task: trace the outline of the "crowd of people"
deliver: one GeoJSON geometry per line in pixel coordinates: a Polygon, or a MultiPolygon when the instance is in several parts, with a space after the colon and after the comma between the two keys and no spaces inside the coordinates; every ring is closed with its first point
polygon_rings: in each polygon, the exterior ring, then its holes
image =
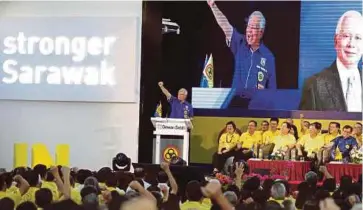
{"type": "Polygon", "coordinates": [[[222,186],[218,179],[188,180],[184,186],[174,175],[168,163],[161,163],[155,179],[149,179],[144,168],[135,168],[133,173],[121,170],[115,171],[108,167],[101,168],[97,173],[86,169],[78,169],[58,166],[48,168],[44,165],[37,165],[33,168],[20,167],[0,175],[0,210],[35,210],[39,209],[50,210],[60,209],[65,210],[83,209],[88,210],[154,210],[158,209],[171,210],[197,210],[214,209],[231,210],[235,209],[258,210],[292,210],[296,209],[311,210],[330,210],[361,209],[362,189],[362,176],[355,184],[350,176],[342,176],[339,186],[324,165],[319,168],[326,178],[322,186],[318,186],[317,174],[311,170],[305,176],[305,181],[299,184],[297,191],[292,191],[287,180],[275,180],[269,179],[262,181],[256,176],[250,178],[244,182],[240,179],[246,172],[244,162],[237,162],[234,166],[234,181],[227,186],[222,186]]]}
{"type": "Polygon", "coordinates": [[[256,157],[267,159],[273,159],[280,155],[279,158],[301,160],[301,159],[313,161],[317,165],[322,165],[332,160],[348,162],[352,162],[351,155],[352,151],[361,152],[362,142],[362,123],[358,122],[353,127],[349,125],[345,125],[341,128],[340,122],[330,122],[327,130],[322,130],[322,124],[318,122],[310,122],[304,119],[304,115],[301,115],[300,124],[301,129],[299,131],[291,118],[282,123],[280,128],[278,128],[279,122],[279,118],[272,118],[268,121],[264,120],[261,124],[261,129],[257,129],[257,122],[253,120],[249,121],[247,131],[243,133],[237,127],[233,121],[227,122],[225,128],[219,138],[219,142],[217,151],[213,156],[214,173],[220,172],[223,168],[225,163],[228,158],[233,157],[235,162],[241,160],[247,161],[249,158],[256,157]]]}

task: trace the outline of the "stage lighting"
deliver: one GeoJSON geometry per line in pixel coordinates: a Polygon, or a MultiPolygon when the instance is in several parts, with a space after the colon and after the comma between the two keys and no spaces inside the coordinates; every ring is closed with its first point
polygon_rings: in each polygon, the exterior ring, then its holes
{"type": "Polygon", "coordinates": [[[131,166],[131,159],[127,157],[124,153],[118,153],[112,160],[112,167],[114,171],[129,171],[131,166]]]}
{"type": "Polygon", "coordinates": [[[172,33],[174,32],[179,35],[180,33],[180,27],[176,22],[172,22],[170,21],[172,20],[168,19],[163,18],[162,21],[162,34],[172,33]]]}
{"type": "Polygon", "coordinates": [[[170,161],[171,166],[172,165],[175,165],[186,166],[186,161],[182,159],[183,158],[177,156],[173,156],[170,161]]]}

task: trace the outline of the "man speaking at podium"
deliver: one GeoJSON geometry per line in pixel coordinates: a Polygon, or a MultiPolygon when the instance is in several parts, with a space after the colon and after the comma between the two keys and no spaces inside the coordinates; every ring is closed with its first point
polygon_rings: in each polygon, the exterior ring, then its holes
{"type": "Polygon", "coordinates": [[[186,101],[187,95],[187,90],[183,88],[181,88],[178,92],[177,98],[172,95],[171,94],[164,86],[164,84],[161,80],[158,84],[160,88],[163,93],[167,98],[168,102],[170,103],[171,109],[171,113],[169,117],[170,118],[175,118],[188,119],[192,120],[193,114],[193,109],[192,105],[188,102],[186,101]]]}

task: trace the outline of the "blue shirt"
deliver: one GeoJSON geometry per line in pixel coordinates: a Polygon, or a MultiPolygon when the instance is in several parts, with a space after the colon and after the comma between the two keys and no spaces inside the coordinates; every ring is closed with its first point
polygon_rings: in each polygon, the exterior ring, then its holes
{"type": "Polygon", "coordinates": [[[235,63],[233,80],[232,84],[232,88],[235,88],[237,94],[241,93],[245,89],[257,89],[258,83],[269,89],[276,89],[275,57],[268,48],[262,43],[256,51],[252,52],[247,42],[245,35],[238,33],[234,27],[233,32],[230,44],[230,48],[234,56],[235,63]]]}
{"type": "Polygon", "coordinates": [[[171,106],[171,113],[169,117],[172,118],[177,118],[188,119],[193,117],[193,108],[191,104],[186,101],[182,102],[175,97],[173,96],[170,97],[169,102],[171,106]]]}
{"type": "Polygon", "coordinates": [[[358,144],[355,138],[351,136],[345,139],[344,138],[343,136],[340,136],[331,141],[335,143],[334,144],[331,151],[331,156],[334,160],[335,158],[335,151],[337,147],[342,154],[342,157],[345,158],[350,156],[350,152],[354,147],[358,148],[358,144]]]}

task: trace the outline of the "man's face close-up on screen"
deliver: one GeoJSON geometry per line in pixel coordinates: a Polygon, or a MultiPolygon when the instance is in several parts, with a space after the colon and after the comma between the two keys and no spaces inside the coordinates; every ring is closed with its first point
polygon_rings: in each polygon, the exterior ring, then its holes
{"type": "Polygon", "coordinates": [[[261,20],[261,18],[257,16],[254,15],[250,17],[246,30],[247,42],[250,45],[258,45],[260,42],[261,36],[262,38],[263,30],[260,26],[261,20]]]}
{"type": "Polygon", "coordinates": [[[363,22],[360,18],[354,17],[346,17],[343,21],[340,32],[336,35],[336,45],[337,55],[343,64],[348,65],[357,65],[362,56],[363,50],[363,22]]]}

